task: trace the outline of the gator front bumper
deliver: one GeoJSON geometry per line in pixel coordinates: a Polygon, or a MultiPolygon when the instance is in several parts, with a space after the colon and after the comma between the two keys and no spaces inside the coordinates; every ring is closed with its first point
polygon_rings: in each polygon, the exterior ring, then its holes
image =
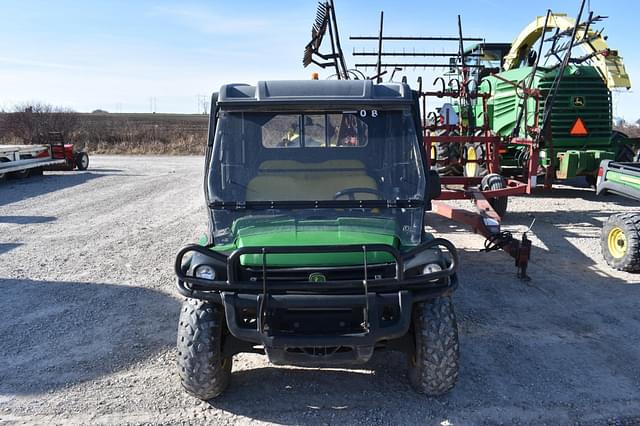
{"type": "Polygon", "coordinates": [[[292,247],[250,247],[238,249],[227,257],[202,246],[190,245],[179,251],[176,261],[177,286],[181,295],[211,301],[223,305],[228,331],[238,340],[263,346],[272,363],[307,365],[366,362],[372,355],[378,343],[403,337],[410,328],[413,304],[453,292],[457,286],[457,254],[452,244],[446,240],[436,239],[403,256],[395,249],[385,245],[295,247],[295,252],[363,252],[362,278],[321,282],[273,280],[269,278],[270,272],[266,265],[266,256],[272,253],[291,253],[292,247]],[[183,265],[184,254],[194,251],[225,262],[227,267],[227,280],[215,281],[198,278],[188,274],[188,265],[183,265]],[[411,257],[438,246],[445,246],[451,258],[446,268],[427,274],[405,276],[404,265],[411,257]],[[371,277],[365,255],[372,251],[383,251],[391,254],[395,260],[395,276],[391,278],[371,277]],[[262,254],[263,266],[260,279],[251,281],[239,280],[240,258],[246,254],[262,254]]]}

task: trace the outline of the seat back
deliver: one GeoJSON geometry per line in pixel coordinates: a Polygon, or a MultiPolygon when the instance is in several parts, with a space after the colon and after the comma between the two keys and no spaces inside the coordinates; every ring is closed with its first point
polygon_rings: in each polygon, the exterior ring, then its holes
{"type": "MultiPolygon", "coordinates": [[[[374,190],[378,189],[375,180],[367,174],[363,163],[357,160],[330,160],[319,163],[306,163],[290,160],[271,160],[263,162],[260,166],[258,174],[248,183],[247,188],[246,201],[255,201],[286,200],[296,201],[313,200],[332,200],[337,192],[350,188],[368,188],[374,190]]],[[[358,195],[358,199],[376,199],[375,195],[364,193],[358,195]]]]}

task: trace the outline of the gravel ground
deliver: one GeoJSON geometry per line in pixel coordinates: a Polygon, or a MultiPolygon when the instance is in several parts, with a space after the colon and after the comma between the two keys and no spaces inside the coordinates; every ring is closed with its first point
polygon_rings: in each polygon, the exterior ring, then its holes
{"type": "Polygon", "coordinates": [[[176,326],[181,301],[173,287],[172,266],[174,252],[183,244],[195,240],[205,227],[206,220],[201,188],[202,157],[117,157],[95,156],[88,172],[46,174],[42,177],[0,182],[0,423],[140,424],[144,423],[411,424],[639,424],[640,417],[640,276],[610,271],[599,254],[599,227],[608,214],[635,209],[634,204],[618,197],[597,198],[587,188],[563,187],[553,192],[510,200],[507,228],[519,234],[536,218],[533,230],[534,250],[529,272],[533,281],[527,284],[516,279],[512,261],[503,253],[478,253],[484,240],[445,220],[429,219],[438,234],[452,240],[461,250],[460,287],[454,298],[460,327],[461,375],[457,387],[446,398],[428,399],[413,393],[407,382],[403,355],[380,353],[368,364],[358,369],[317,369],[274,367],[259,355],[236,355],[232,385],[223,396],[209,403],[201,403],[181,391],[175,365],[176,326]]]}

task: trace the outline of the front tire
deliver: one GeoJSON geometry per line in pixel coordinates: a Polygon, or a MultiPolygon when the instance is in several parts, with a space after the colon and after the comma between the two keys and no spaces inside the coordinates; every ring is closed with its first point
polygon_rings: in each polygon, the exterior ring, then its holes
{"type": "Polygon", "coordinates": [[[640,271],[640,214],[632,213],[613,214],[606,222],[603,227],[601,235],[601,248],[604,259],[612,268],[623,271],[632,272],[636,272],[640,271]]]}
{"type": "Polygon", "coordinates": [[[409,379],[411,384],[417,392],[432,396],[440,396],[451,390],[455,385],[459,373],[459,354],[458,331],[452,300],[450,296],[443,296],[427,302],[417,304],[413,311],[413,327],[415,342],[414,354],[409,358],[409,379]]]}
{"type": "Polygon", "coordinates": [[[218,305],[194,299],[187,299],[183,304],[179,322],[177,341],[179,373],[182,385],[188,393],[202,400],[208,400],[219,396],[228,386],[230,381],[232,365],[232,357],[223,357],[222,348],[222,341],[224,329],[224,322],[223,309],[218,305]]]}

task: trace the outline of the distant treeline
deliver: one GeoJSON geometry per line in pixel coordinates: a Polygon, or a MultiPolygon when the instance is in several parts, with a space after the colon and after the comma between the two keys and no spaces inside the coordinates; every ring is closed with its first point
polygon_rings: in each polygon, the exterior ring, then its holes
{"type": "Polygon", "coordinates": [[[629,124],[623,124],[615,127],[615,130],[617,130],[625,134],[630,137],[636,138],[640,138],[640,126],[637,124],[627,125],[629,124]]]}
{"type": "Polygon", "coordinates": [[[16,106],[13,111],[0,113],[0,143],[23,144],[46,143],[49,132],[61,132],[65,140],[87,149],[93,153],[118,154],[203,154],[206,142],[208,117],[204,115],[170,114],[138,114],[108,113],[104,111],[97,111],[93,113],[77,113],[70,110],[43,104],[16,106]]]}
{"type": "MultiPolygon", "coordinates": [[[[47,143],[48,132],[62,132],[65,141],[73,143],[93,153],[114,154],[203,154],[208,130],[208,116],[196,114],[109,113],[98,109],[92,113],[78,113],[71,110],[46,104],[33,103],[15,106],[12,112],[0,112],[0,143],[18,144],[47,143]]],[[[622,124],[615,129],[635,138],[640,138],[640,126],[622,124]]]]}

